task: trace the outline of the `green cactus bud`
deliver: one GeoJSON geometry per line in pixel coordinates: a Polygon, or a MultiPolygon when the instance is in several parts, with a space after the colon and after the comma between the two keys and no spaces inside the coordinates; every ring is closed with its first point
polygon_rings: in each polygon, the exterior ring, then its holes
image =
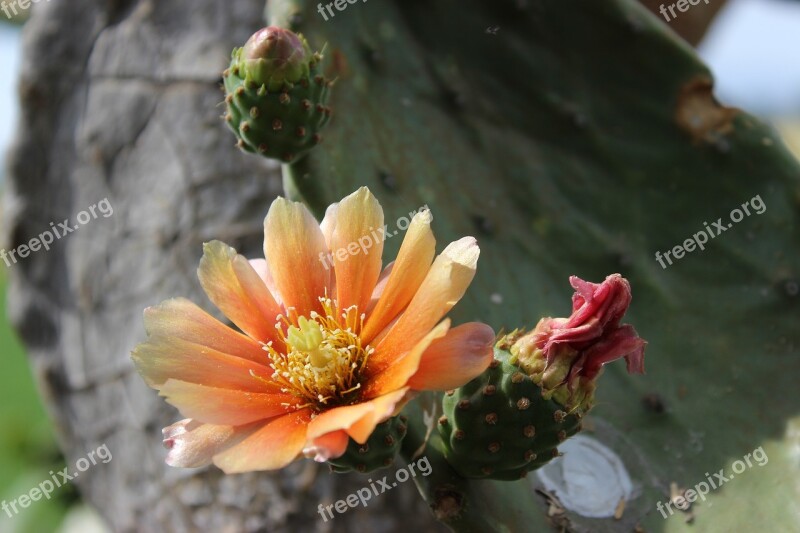
{"type": "Polygon", "coordinates": [[[359,444],[351,439],[344,454],[338,458],[327,460],[332,471],[340,473],[355,471],[362,473],[366,473],[393,465],[407,431],[407,418],[401,415],[389,419],[378,425],[365,444],[359,444]]]}
{"type": "Polygon", "coordinates": [[[257,31],[244,46],[233,50],[230,66],[223,72],[226,112],[224,119],[239,140],[237,144],[243,150],[290,163],[321,142],[320,132],[330,119],[332,111],[327,105],[329,89],[333,82],[319,72],[322,55],[311,51],[305,39],[301,36],[280,28],[270,27],[257,31]]]}
{"type": "Polygon", "coordinates": [[[458,389],[446,393],[443,401],[444,415],[440,418],[438,428],[444,440],[446,459],[461,476],[468,478],[487,478],[501,480],[519,479],[558,456],[557,445],[580,430],[581,413],[567,414],[557,402],[542,398],[541,388],[518,367],[510,363],[512,356],[507,349],[508,341],[503,339],[495,348],[495,359],[481,375],[458,389]]]}

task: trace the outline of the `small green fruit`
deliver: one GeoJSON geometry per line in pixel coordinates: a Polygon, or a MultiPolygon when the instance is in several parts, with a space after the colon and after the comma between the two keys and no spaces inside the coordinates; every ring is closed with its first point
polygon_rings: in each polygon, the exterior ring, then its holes
{"type": "Polygon", "coordinates": [[[439,430],[444,440],[446,459],[462,477],[507,480],[519,479],[558,456],[557,445],[580,430],[581,413],[567,414],[562,406],[551,400],[544,400],[540,387],[524,371],[508,362],[510,355],[504,348],[495,347],[495,359],[482,374],[458,389],[447,392],[443,400],[444,414],[439,421],[439,430]]]}

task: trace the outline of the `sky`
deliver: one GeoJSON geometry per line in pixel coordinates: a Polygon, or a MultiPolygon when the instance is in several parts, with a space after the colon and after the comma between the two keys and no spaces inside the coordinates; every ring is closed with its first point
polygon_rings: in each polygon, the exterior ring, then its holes
{"type": "MultiPolygon", "coordinates": [[[[4,164],[5,152],[10,141],[17,119],[17,107],[15,93],[16,80],[19,67],[20,45],[20,28],[9,24],[0,23],[0,74],[0,113],[0,164],[4,164]]],[[[5,167],[0,167],[0,185],[2,182],[5,167]]]]}
{"type": "MultiPolygon", "coordinates": [[[[784,115],[791,112],[795,118],[800,116],[800,2],[793,0],[732,0],[718,15],[698,50],[699,54],[711,67],[716,79],[716,94],[721,101],[759,115],[784,115]]],[[[701,9],[705,5],[701,3],[690,9],[701,9]]]]}
{"type": "MultiPolygon", "coordinates": [[[[716,93],[720,101],[728,105],[742,108],[754,114],[768,117],[789,115],[800,118],[800,2],[793,0],[730,0],[727,6],[721,11],[698,49],[700,56],[709,64],[716,79],[716,93]]],[[[20,52],[20,28],[0,22],[0,118],[0,161],[1,165],[17,119],[15,88],[20,52]]],[[[704,9],[702,2],[690,9],[704,9]]]]}

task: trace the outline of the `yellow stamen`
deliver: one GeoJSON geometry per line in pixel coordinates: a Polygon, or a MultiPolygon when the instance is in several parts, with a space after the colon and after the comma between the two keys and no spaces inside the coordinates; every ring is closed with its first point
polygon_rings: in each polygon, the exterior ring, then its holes
{"type": "Polygon", "coordinates": [[[359,335],[363,325],[364,315],[358,313],[356,305],[346,309],[337,317],[336,306],[329,298],[320,298],[324,314],[311,312],[308,317],[297,315],[294,309],[290,309],[287,317],[281,316],[276,327],[285,346],[285,351],[279,352],[270,344],[264,346],[270,357],[270,366],[273,370],[272,379],[282,385],[284,391],[305,399],[310,406],[348,403],[347,396],[360,389],[359,375],[374,349],[369,346],[362,346],[359,335]]]}

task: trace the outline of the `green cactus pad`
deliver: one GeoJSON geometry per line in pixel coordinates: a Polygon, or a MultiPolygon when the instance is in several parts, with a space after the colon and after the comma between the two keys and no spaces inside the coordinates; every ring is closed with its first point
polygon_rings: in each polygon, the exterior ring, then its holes
{"type": "Polygon", "coordinates": [[[368,473],[383,468],[392,466],[407,431],[407,418],[401,415],[387,420],[378,425],[365,444],[361,445],[351,439],[347,449],[342,456],[328,461],[332,471],[342,473],[356,471],[362,473],[368,473]]]}
{"type": "Polygon", "coordinates": [[[447,448],[446,455],[448,461],[463,477],[508,480],[519,479],[558,456],[557,445],[580,430],[580,414],[568,415],[558,403],[541,398],[541,388],[519,368],[507,362],[510,354],[503,349],[495,348],[495,360],[481,375],[460,388],[446,393],[443,401],[444,415],[439,421],[439,428],[447,448]]]}
{"type": "MultiPolygon", "coordinates": [[[[592,417],[610,432],[592,434],[619,455],[641,491],[626,503],[622,518],[589,518],[567,509],[565,529],[602,532],[659,531],[680,532],[796,529],[799,506],[795,453],[799,442],[800,308],[800,166],[770,127],[742,111],[737,114],[713,101],[712,76],[692,49],[636,0],[565,2],[561,0],[510,1],[449,0],[365,2],[326,22],[315,11],[315,5],[294,0],[270,0],[271,21],[328,44],[346,68],[331,101],[338,114],[323,144],[291,169],[290,184],[321,218],[327,206],[365,184],[378,194],[388,222],[425,203],[433,213],[437,242],[444,244],[470,234],[479,239],[481,255],[475,281],[450,315],[455,324],[479,319],[497,328],[533,327],[542,316],[564,316],[572,293],[563,281],[572,273],[591,280],[618,271],[632,283],[634,298],[627,319],[648,342],[645,376],[628,376],[624,364],[610,364],[600,378],[592,417]],[[763,444],[770,463],[749,469],[693,508],[694,524],[678,511],[665,520],[655,505],[670,498],[670,483],[689,488],[763,444]],[[653,254],[672,248],[759,193],[766,208],[664,269],[653,254]],[[656,397],[657,410],[641,399],[656,397]]],[[[460,515],[443,519],[458,531],[548,531],[548,506],[527,484],[475,479],[460,485],[437,466],[426,480],[428,504],[437,504],[437,488],[457,484],[464,503],[460,515]]],[[[394,257],[403,239],[386,240],[384,257],[394,257]]],[[[424,452],[434,461],[433,445],[424,452]]]]}
{"type": "Polygon", "coordinates": [[[321,142],[320,132],[330,119],[332,111],[326,104],[332,81],[317,71],[319,67],[319,57],[311,63],[309,76],[294,84],[286,82],[280,91],[269,91],[265,85],[260,86],[251,80],[247,81],[238,61],[241,49],[234,49],[230,66],[223,74],[225,98],[227,109],[224,119],[239,140],[237,144],[243,150],[287,162],[293,161],[321,142]]]}

